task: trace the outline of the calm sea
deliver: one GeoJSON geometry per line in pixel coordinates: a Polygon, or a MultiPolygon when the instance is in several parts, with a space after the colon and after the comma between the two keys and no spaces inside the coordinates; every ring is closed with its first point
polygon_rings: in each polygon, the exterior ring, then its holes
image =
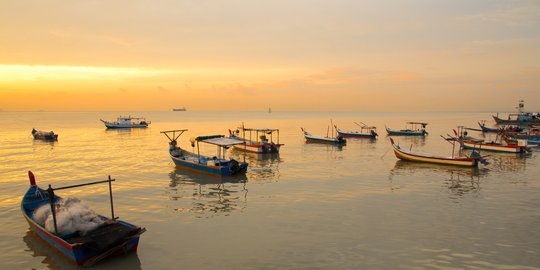
{"type": "MultiPolygon", "coordinates": [[[[244,112],[240,113],[174,112],[123,112],[148,118],[152,123],[148,129],[106,130],[99,119],[115,119],[120,113],[0,112],[0,269],[65,269],[76,268],[51,250],[31,233],[20,211],[20,199],[28,187],[27,170],[33,171],[40,186],[61,186],[105,179],[110,174],[114,179],[115,213],[122,219],[145,227],[137,253],[105,261],[92,268],[97,269],[508,269],[540,269],[540,159],[536,150],[529,155],[491,154],[489,165],[476,169],[414,164],[398,161],[391,150],[384,126],[403,128],[406,121],[429,121],[427,138],[397,138],[401,145],[422,152],[449,154],[453,146],[439,137],[459,125],[477,127],[477,122],[486,119],[491,126],[490,113],[288,113],[244,112]],[[179,140],[181,146],[190,149],[189,139],[194,136],[225,133],[243,123],[248,127],[280,128],[280,142],[285,144],[279,156],[246,155],[249,166],[246,176],[221,179],[176,169],[168,156],[167,139],[160,131],[175,129],[189,129],[179,140]],[[349,139],[345,147],[305,144],[300,128],[304,128],[314,134],[326,135],[331,120],[342,129],[356,129],[355,121],[377,126],[380,136],[377,141],[349,139]],[[59,133],[59,142],[34,141],[30,133],[32,128],[59,133]]],[[[58,192],[62,196],[76,196],[101,213],[108,215],[107,187],[92,187],[58,192]]],[[[215,147],[203,145],[202,151],[214,156],[215,147]]],[[[242,160],[242,154],[229,149],[228,153],[242,160]]]]}

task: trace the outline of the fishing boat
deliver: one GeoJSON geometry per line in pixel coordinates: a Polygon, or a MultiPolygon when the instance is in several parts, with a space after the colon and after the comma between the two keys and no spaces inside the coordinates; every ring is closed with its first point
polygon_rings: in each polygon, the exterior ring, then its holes
{"type": "Polygon", "coordinates": [[[186,111],[188,110],[184,107],[180,107],[182,108],[173,108],[172,111],[186,111]]]}
{"type": "Polygon", "coordinates": [[[493,119],[495,120],[497,124],[502,125],[517,125],[536,124],[540,124],[540,113],[536,113],[526,112],[524,108],[524,101],[520,100],[517,107],[518,113],[512,113],[508,114],[507,119],[499,118],[499,114],[495,115],[492,115],[493,119]]]}
{"type": "Polygon", "coordinates": [[[427,163],[431,163],[445,165],[464,166],[471,167],[475,167],[482,163],[486,164],[485,156],[481,156],[478,152],[474,151],[471,154],[471,156],[467,157],[454,156],[454,152],[451,156],[446,156],[415,152],[405,149],[401,148],[398,144],[397,145],[391,137],[390,141],[394,152],[397,158],[403,160],[415,162],[427,163]]]}
{"type": "Polygon", "coordinates": [[[518,154],[525,153],[531,151],[527,144],[527,141],[523,140],[517,140],[518,144],[506,144],[494,142],[495,141],[489,142],[485,142],[468,141],[464,140],[462,143],[462,147],[465,149],[479,149],[487,151],[501,152],[518,154]]]}
{"type": "Polygon", "coordinates": [[[490,133],[509,132],[522,132],[523,130],[523,129],[517,126],[511,126],[492,128],[486,127],[485,123],[482,123],[478,122],[478,124],[480,127],[482,132],[490,133]]]}
{"type": "Polygon", "coordinates": [[[33,138],[37,140],[56,141],[58,140],[58,134],[56,134],[52,131],[48,132],[43,131],[39,131],[34,128],[33,128],[31,132],[33,136],[33,138]]]}
{"type": "Polygon", "coordinates": [[[193,148],[193,152],[186,151],[178,146],[177,140],[188,129],[179,130],[161,131],[169,140],[169,153],[171,158],[176,165],[186,169],[190,169],[199,172],[208,173],[219,176],[228,176],[247,172],[248,165],[245,161],[245,156],[244,158],[244,162],[240,162],[234,159],[225,159],[225,153],[226,149],[239,144],[245,145],[246,143],[237,139],[227,138],[223,135],[198,136],[190,140],[193,148]],[[217,156],[205,156],[200,154],[200,143],[210,144],[217,146],[217,156]],[[195,153],[195,145],[197,148],[197,153],[195,153]]]}
{"type": "Polygon", "coordinates": [[[334,126],[336,130],[339,135],[345,138],[365,138],[376,139],[378,135],[376,131],[376,127],[374,126],[368,126],[360,121],[361,125],[355,122],[353,122],[357,125],[362,129],[359,131],[347,131],[340,129],[336,126],[334,126]]]}
{"type": "Polygon", "coordinates": [[[428,134],[426,130],[426,125],[427,127],[428,123],[418,122],[409,122],[405,123],[407,124],[406,128],[401,130],[396,130],[389,128],[385,126],[386,132],[387,130],[388,135],[393,136],[424,136],[428,134]]]}
{"type": "Polygon", "coordinates": [[[124,128],[147,128],[151,121],[145,121],[147,120],[143,117],[121,116],[119,117],[118,117],[116,121],[107,121],[100,119],[104,124],[107,128],[113,129],[124,128]]]}
{"type": "Polygon", "coordinates": [[[304,135],[306,142],[311,143],[312,143],[335,144],[340,145],[346,144],[346,139],[344,138],[340,135],[339,134],[335,137],[329,137],[328,135],[325,137],[315,136],[311,134],[302,128],[301,129],[304,134],[304,135]]]}
{"type": "Polygon", "coordinates": [[[497,134],[495,140],[488,142],[482,139],[479,139],[468,136],[467,132],[463,126],[458,126],[458,131],[453,130],[455,136],[448,135],[445,139],[449,141],[458,141],[463,149],[483,150],[497,152],[514,153],[518,154],[521,153],[525,153],[530,151],[526,140],[517,140],[517,144],[513,144],[503,143],[503,138],[506,134],[503,132],[497,134]]]}
{"type": "Polygon", "coordinates": [[[21,210],[33,233],[43,240],[53,249],[59,252],[77,265],[89,266],[109,257],[137,250],[140,235],[147,230],[118,219],[114,214],[111,182],[116,181],[109,176],[108,180],[63,187],[52,188],[50,184],[47,190],[42,189],[37,186],[33,173],[28,171],[30,186],[23,198],[21,204],[21,210]],[[71,198],[65,199],[55,195],[54,191],[108,182],[111,207],[111,218],[95,214],[91,220],[84,220],[88,223],[83,226],[94,228],[87,231],[68,229],[68,224],[74,220],[82,218],[79,213],[69,216],[72,210],[81,208],[68,208],[68,201],[74,204],[79,200],[71,198]],[[47,219],[43,221],[44,214],[47,214],[47,219]]]}
{"type": "Polygon", "coordinates": [[[256,153],[279,153],[280,149],[283,144],[279,144],[279,129],[269,128],[245,128],[243,125],[234,131],[229,130],[229,138],[238,140],[242,142],[242,144],[239,144],[232,146],[236,149],[243,151],[251,152],[256,153]],[[274,134],[275,132],[277,141],[274,143],[274,134]],[[245,146],[243,143],[245,141],[245,146]]]}

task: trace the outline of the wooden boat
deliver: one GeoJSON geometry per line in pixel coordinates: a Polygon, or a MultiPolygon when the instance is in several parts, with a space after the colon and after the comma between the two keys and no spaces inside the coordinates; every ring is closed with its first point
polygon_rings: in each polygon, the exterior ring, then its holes
{"type": "Polygon", "coordinates": [[[142,117],[141,117],[122,116],[118,117],[116,121],[107,121],[100,119],[104,124],[107,128],[113,129],[124,128],[146,128],[151,122],[142,117]]]}
{"type": "Polygon", "coordinates": [[[517,154],[529,152],[530,151],[525,140],[518,140],[518,144],[514,145],[515,144],[506,144],[494,142],[483,142],[462,140],[462,147],[465,149],[477,149],[481,150],[498,152],[513,153],[517,154]]]}
{"type": "Polygon", "coordinates": [[[39,131],[34,128],[33,128],[31,132],[33,136],[34,139],[40,140],[53,141],[57,141],[58,139],[58,134],[56,134],[52,131],[48,132],[43,131],[39,131]]]}
{"type": "Polygon", "coordinates": [[[523,153],[531,151],[527,146],[527,140],[518,140],[517,144],[499,143],[495,141],[502,141],[503,137],[507,135],[503,132],[498,134],[495,140],[491,142],[486,142],[482,139],[478,139],[467,136],[469,134],[465,130],[466,128],[462,126],[458,126],[458,131],[453,130],[455,136],[448,135],[448,138],[442,137],[449,141],[459,142],[462,148],[467,149],[493,151],[497,152],[514,153],[523,153]]]}
{"type": "Polygon", "coordinates": [[[225,159],[225,150],[232,146],[240,144],[245,145],[245,142],[235,139],[227,138],[223,135],[200,136],[192,139],[191,144],[194,149],[197,145],[197,153],[187,151],[181,148],[177,144],[177,140],[187,129],[182,130],[161,131],[170,140],[169,145],[169,153],[171,158],[176,165],[183,168],[193,170],[199,172],[207,173],[219,176],[226,176],[238,174],[246,172],[248,165],[245,161],[245,156],[244,158],[244,162],[239,162],[233,159],[225,159]],[[215,145],[217,146],[218,152],[217,156],[209,157],[200,154],[200,147],[199,143],[203,143],[215,145]]]}
{"type": "Polygon", "coordinates": [[[34,175],[29,170],[30,187],[24,196],[21,203],[21,210],[30,227],[31,231],[46,242],[53,249],[65,256],[71,261],[78,265],[89,266],[109,257],[126,253],[137,249],[140,235],[146,231],[146,229],[134,225],[117,219],[114,215],[111,182],[116,180],[109,178],[108,180],[57,188],[52,188],[50,184],[47,190],[42,189],[37,186],[34,175]],[[109,183],[109,187],[111,203],[111,219],[97,214],[96,218],[102,220],[102,224],[98,227],[83,234],[79,231],[64,233],[59,230],[63,227],[57,225],[57,218],[64,210],[60,207],[62,202],[62,198],[55,195],[54,191],[88,185],[98,184],[101,183],[109,183]],[[39,219],[34,214],[39,211],[41,206],[50,207],[43,210],[50,209],[54,226],[52,231],[47,230],[45,225],[40,223],[39,219]]]}
{"type": "Polygon", "coordinates": [[[486,127],[485,123],[482,123],[478,122],[478,124],[480,127],[482,132],[490,133],[509,132],[522,132],[523,130],[523,129],[517,126],[510,126],[504,127],[492,128],[486,127]]]}
{"type": "Polygon", "coordinates": [[[376,131],[376,127],[372,126],[368,126],[362,122],[361,121],[362,125],[358,124],[359,123],[353,122],[357,125],[360,126],[361,130],[359,131],[347,131],[340,129],[336,126],[334,126],[336,129],[337,133],[341,136],[345,138],[365,138],[376,139],[378,135],[376,131]]]}
{"type": "Polygon", "coordinates": [[[391,144],[396,157],[400,159],[414,162],[431,163],[445,165],[476,167],[480,163],[485,163],[485,156],[481,156],[477,152],[473,152],[470,157],[465,157],[445,156],[423,153],[415,152],[401,148],[399,145],[395,144],[394,140],[390,137],[391,144]]]}
{"type": "Polygon", "coordinates": [[[424,136],[428,134],[427,130],[426,132],[426,127],[428,123],[418,122],[407,122],[407,126],[406,129],[399,130],[395,130],[387,127],[385,126],[386,132],[387,130],[388,135],[393,136],[424,136]]]}
{"type": "Polygon", "coordinates": [[[497,124],[502,125],[513,125],[540,124],[540,113],[535,113],[525,112],[524,105],[524,101],[520,100],[517,108],[519,112],[513,113],[508,114],[507,119],[499,118],[498,112],[496,116],[492,115],[493,119],[495,120],[497,124]]]}
{"type": "Polygon", "coordinates": [[[186,111],[188,110],[184,107],[180,108],[173,108],[172,111],[186,111]]]}
{"type": "Polygon", "coordinates": [[[251,152],[256,153],[279,153],[280,149],[283,144],[279,144],[279,129],[267,128],[245,128],[243,125],[233,132],[229,129],[229,138],[238,140],[242,142],[242,144],[239,144],[232,146],[236,149],[243,151],[251,152]],[[273,134],[276,133],[276,142],[273,141],[274,137],[273,134]],[[243,143],[245,141],[245,146],[243,143]],[[240,133],[242,134],[240,137],[240,133]],[[269,139],[267,135],[269,135],[269,139]]]}
{"type": "Polygon", "coordinates": [[[338,135],[335,137],[330,137],[326,136],[326,137],[315,136],[311,134],[302,128],[300,129],[303,131],[306,142],[311,143],[315,143],[332,144],[341,145],[346,144],[346,139],[341,136],[342,135],[338,135]]]}

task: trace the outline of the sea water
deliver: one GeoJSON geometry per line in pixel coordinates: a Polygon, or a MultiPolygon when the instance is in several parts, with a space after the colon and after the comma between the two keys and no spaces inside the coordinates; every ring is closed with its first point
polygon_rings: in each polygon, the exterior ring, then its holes
{"type": "MultiPolygon", "coordinates": [[[[540,269],[540,162],[537,149],[526,155],[492,153],[488,158],[489,164],[476,169],[412,163],[396,160],[383,127],[404,128],[407,121],[429,122],[427,137],[394,137],[400,146],[421,152],[451,155],[453,146],[439,136],[449,134],[459,125],[477,128],[477,122],[483,120],[492,125],[490,113],[424,113],[234,112],[172,112],[0,112],[0,149],[0,269],[69,269],[75,267],[30,232],[20,209],[20,202],[29,185],[27,171],[32,170],[41,188],[63,186],[107,179],[109,175],[116,180],[113,184],[115,214],[121,219],[146,228],[147,232],[142,235],[137,253],[106,260],[92,267],[96,269],[478,269],[540,269]],[[201,135],[225,134],[243,125],[249,128],[280,128],[280,143],[285,144],[278,155],[246,155],[230,148],[225,155],[250,162],[246,176],[219,178],[175,167],[168,155],[168,140],[160,131],[179,129],[189,129],[178,139],[180,147],[193,151],[189,138],[201,135]],[[332,135],[331,123],[344,130],[359,130],[355,122],[378,126],[378,140],[349,139],[344,147],[305,143],[301,127],[316,135],[332,135]],[[107,130],[98,119],[113,120],[120,115],[145,116],[151,123],[147,129],[107,130]],[[32,128],[59,133],[58,142],[34,141],[30,133],[32,128]]],[[[57,195],[76,197],[86,202],[94,211],[110,216],[108,186],[104,185],[58,191],[57,195]]],[[[201,153],[212,156],[217,154],[215,146],[201,145],[201,153]]],[[[481,133],[471,131],[471,136],[482,137],[481,133]]],[[[486,140],[495,139],[493,135],[487,135],[486,140]]]]}

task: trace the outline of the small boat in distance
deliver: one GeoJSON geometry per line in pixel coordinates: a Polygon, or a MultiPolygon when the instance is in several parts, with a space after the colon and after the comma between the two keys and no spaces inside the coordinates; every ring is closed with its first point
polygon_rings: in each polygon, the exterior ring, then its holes
{"type": "Polygon", "coordinates": [[[245,142],[235,139],[227,138],[223,135],[198,136],[190,140],[193,148],[193,152],[186,151],[178,146],[177,140],[187,129],[181,130],[161,131],[170,141],[169,144],[169,153],[171,158],[176,165],[183,168],[193,170],[199,172],[208,173],[219,176],[229,176],[244,173],[247,171],[248,163],[245,162],[245,155],[244,158],[244,162],[239,162],[234,159],[225,159],[225,150],[232,146],[240,144],[245,145],[245,142]],[[218,150],[217,155],[212,157],[201,155],[200,150],[199,143],[204,143],[216,145],[218,150]],[[197,151],[195,154],[195,144],[197,147],[197,151]]]}
{"type": "Polygon", "coordinates": [[[109,176],[108,180],[57,188],[52,188],[50,184],[47,190],[42,189],[37,186],[34,175],[29,171],[30,186],[23,198],[21,204],[21,210],[30,227],[31,231],[38,237],[44,240],[53,249],[65,256],[77,265],[90,266],[106,258],[137,250],[140,235],[146,231],[146,229],[117,219],[114,214],[112,195],[111,182],[116,181],[109,176]],[[96,184],[108,183],[110,192],[111,218],[99,215],[87,208],[83,208],[78,199],[74,198],[63,199],[55,195],[55,191],[64,189],[96,184]],[[79,226],[71,226],[76,222],[79,226]],[[62,221],[57,224],[58,218],[62,221]]]}
{"type": "Polygon", "coordinates": [[[341,145],[346,144],[346,139],[341,136],[342,135],[338,135],[335,137],[329,137],[328,135],[325,137],[315,136],[311,134],[302,128],[301,129],[304,134],[304,135],[306,142],[311,143],[315,143],[332,144],[341,145]]]}
{"type": "Polygon", "coordinates": [[[229,138],[236,139],[242,142],[245,142],[245,144],[239,144],[232,146],[236,149],[243,151],[258,153],[279,153],[280,149],[283,144],[279,144],[279,129],[267,128],[246,128],[242,125],[243,126],[234,131],[229,130],[229,138]],[[273,134],[276,133],[276,142],[273,141],[274,137],[273,134]],[[240,133],[242,134],[240,137],[240,133]],[[269,135],[269,139],[267,135],[269,135]],[[249,135],[245,134],[248,133],[249,135]]]}
{"type": "Polygon", "coordinates": [[[353,122],[357,125],[362,129],[359,131],[347,131],[340,129],[336,126],[333,127],[335,127],[338,134],[345,138],[366,138],[375,139],[378,135],[376,131],[376,127],[374,126],[368,126],[362,122],[359,122],[363,125],[357,124],[359,123],[353,122]]]}
{"type": "Polygon", "coordinates": [[[31,132],[33,136],[34,139],[38,140],[53,141],[57,141],[58,139],[58,134],[56,134],[52,131],[48,132],[43,131],[39,131],[34,128],[33,128],[31,132]]]}
{"type": "Polygon", "coordinates": [[[172,111],[186,111],[188,110],[184,107],[180,107],[182,108],[173,108],[172,111]]]}
{"type": "Polygon", "coordinates": [[[401,130],[396,130],[389,128],[385,126],[386,132],[387,130],[388,135],[393,136],[424,136],[428,134],[426,130],[426,125],[427,127],[428,123],[418,122],[409,122],[405,123],[407,124],[406,128],[401,130]]]}
{"type": "Polygon", "coordinates": [[[116,121],[112,122],[113,121],[107,121],[100,119],[104,124],[107,128],[113,129],[124,128],[147,128],[148,126],[151,122],[142,117],[123,116],[119,116],[116,121]]]}
{"type": "Polygon", "coordinates": [[[481,156],[478,152],[474,151],[472,152],[470,157],[456,157],[453,152],[451,156],[447,156],[437,155],[425,153],[414,152],[410,150],[404,149],[394,142],[393,138],[389,138],[394,152],[397,158],[408,161],[426,163],[431,163],[445,165],[463,166],[472,167],[476,167],[480,163],[486,164],[485,156],[481,156]]]}

